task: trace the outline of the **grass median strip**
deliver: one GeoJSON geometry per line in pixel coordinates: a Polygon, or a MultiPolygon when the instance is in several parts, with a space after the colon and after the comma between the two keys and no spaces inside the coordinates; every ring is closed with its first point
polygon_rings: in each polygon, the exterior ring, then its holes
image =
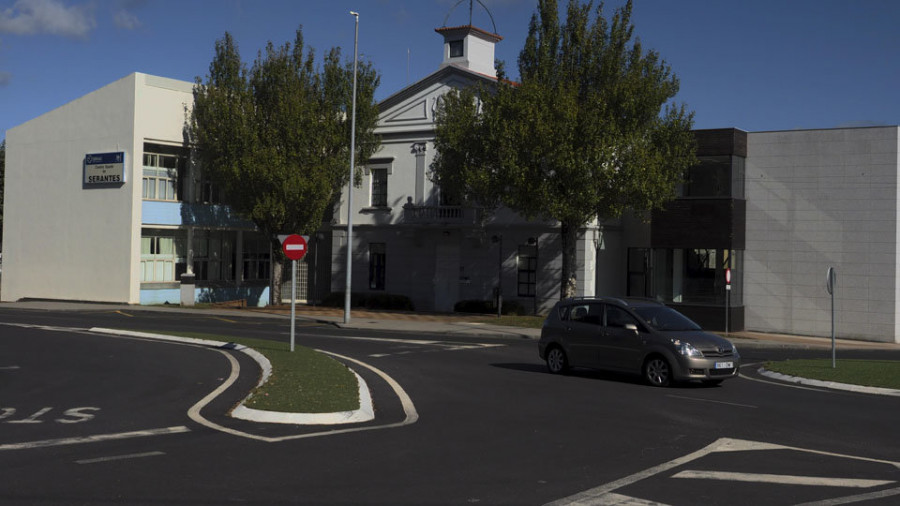
{"type": "Polygon", "coordinates": [[[237,343],[252,348],[267,358],[272,366],[272,373],[267,382],[252,392],[252,397],[244,404],[249,408],[261,410],[294,413],[330,413],[356,410],[360,408],[358,384],[355,376],[345,365],[330,357],[303,346],[295,346],[295,351],[291,353],[289,343],[258,339],[238,338],[222,335],[191,332],[159,332],[168,335],[237,343]]]}
{"type": "Polygon", "coordinates": [[[791,360],[780,362],[769,362],[764,365],[767,370],[788,375],[811,379],[856,385],[896,389],[900,389],[900,361],[838,359],[834,368],[830,359],[813,359],[791,360]]]}

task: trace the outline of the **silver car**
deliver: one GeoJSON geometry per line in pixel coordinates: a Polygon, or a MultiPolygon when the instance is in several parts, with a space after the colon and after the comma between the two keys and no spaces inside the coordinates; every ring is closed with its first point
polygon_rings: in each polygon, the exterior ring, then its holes
{"type": "Polygon", "coordinates": [[[553,309],[544,322],[539,343],[539,353],[550,371],[557,374],[566,372],[569,367],[584,367],[640,374],[650,385],[667,386],[676,381],[698,380],[708,384],[716,384],[739,375],[740,357],[734,345],[726,339],[704,331],[695,323],[677,311],[658,302],[646,299],[629,299],[602,297],[582,297],[562,300],[553,309]]]}

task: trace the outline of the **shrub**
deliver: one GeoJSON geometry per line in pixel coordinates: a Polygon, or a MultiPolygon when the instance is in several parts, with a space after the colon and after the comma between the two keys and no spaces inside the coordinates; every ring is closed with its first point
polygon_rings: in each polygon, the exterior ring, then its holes
{"type": "MultiPolygon", "coordinates": [[[[464,300],[457,302],[454,306],[454,312],[465,313],[490,314],[496,314],[496,303],[492,300],[464,300]]],[[[508,301],[504,300],[502,307],[501,314],[506,315],[524,315],[531,313],[526,310],[522,304],[517,301],[513,300],[508,301]]]]}
{"type": "Polygon", "coordinates": [[[518,301],[513,300],[511,301],[503,301],[502,314],[509,315],[528,315],[532,313],[532,312],[528,310],[518,301]]]}
{"type": "Polygon", "coordinates": [[[492,301],[476,300],[460,300],[454,306],[454,312],[465,313],[489,313],[496,312],[496,307],[492,301]]]}
{"type": "MultiPolygon", "coordinates": [[[[380,293],[363,293],[351,292],[351,307],[371,309],[391,310],[414,311],[414,306],[410,298],[404,295],[380,293]]],[[[329,307],[343,307],[345,303],[345,292],[331,292],[322,301],[321,305],[329,307]]]]}

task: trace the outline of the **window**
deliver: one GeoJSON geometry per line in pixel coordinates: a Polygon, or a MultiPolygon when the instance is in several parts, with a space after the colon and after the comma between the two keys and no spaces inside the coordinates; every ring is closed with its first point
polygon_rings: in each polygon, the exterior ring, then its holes
{"type": "Polygon", "coordinates": [[[243,246],[243,269],[242,271],[244,280],[268,280],[270,277],[270,242],[262,238],[245,238],[243,246]]]}
{"type": "Polygon", "coordinates": [[[606,326],[614,328],[625,328],[626,325],[630,324],[638,326],[638,322],[628,312],[621,308],[610,305],[606,305],[606,326]]]}
{"type": "Polygon", "coordinates": [[[650,250],[645,248],[628,248],[628,268],[627,291],[627,296],[644,297],[650,296],[650,277],[648,276],[650,256],[650,250]]]}
{"type": "Polygon", "coordinates": [[[679,186],[678,197],[721,198],[727,197],[744,199],[744,186],[745,158],[737,156],[701,156],[698,164],[688,169],[685,174],[685,181],[679,186]]]}
{"type": "Polygon", "coordinates": [[[184,164],[184,158],[174,154],[154,153],[144,152],[143,159],[142,198],[146,200],[178,201],[181,196],[181,181],[180,174],[183,170],[184,164]]]}
{"type": "Polygon", "coordinates": [[[388,187],[388,170],[385,168],[375,168],[370,169],[371,181],[371,188],[370,205],[373,207],[388,207],[388,201],[387,195],[388,187]]]}
{"type": "Polygon", "coordinates": [[[141,239],[141,282],[148,283],[175,282],[180,281],[180,275],[186,271],[186,267],[184,247],[184,241],[182,237],[176,237],[175,231],[159,230],[144,230],[141,239]]]}
{"type": "Polygon", "coordinates": [[[449,41],[449,55],[451,58],[460,57],[464,56],[464,45],[463,40],[458,40],[454,41],[449,41]]]}
{"type": "Polygon", "coordinates": [[[572,307],[570,314],[571,321],[591,325],[602,325],[603,319],[603,308],[602,304],[596,303],[590,303],[588,304],[583,304],[572,307]]]}
{"type": "Polygon", "coordinates": [[[518,296],[523,297],[534,297],[536,292],[537,246],[519,246],[517,259],[518,279],[518,296]]]}
{"type": "Polygon", "coordinates": [[[194,236],[193,268],[196,279],[205,281],[234,280],[234,234],[230,232],[210,231],[195,231],[194,236]]]}
{"type": "Polygon", "coordinates": [[[223,203],[223,192],[215,185],[205,178],[201,178],[195,182],[195,194],[194,201],[199,203],[212,204],[219,204],[223,203]]]}
{"type": "Polygon", "coordinates": [[[724,305],[726,288],[725,269],[732,269],[732,287],[730,304],[735,305],[742,305],[741,279],[739,274],[742,269],[741,252],[735,250],[695,248],[691,249],[654,249],[652,264],[653,289],[658,300],[665,302],[724,305]]]}
{"type": "Polygon", "coordinates": [[[386,252],[385,243],[371,243],[369,246],[369,288],[373,290],[385,290],[386,252]]]}

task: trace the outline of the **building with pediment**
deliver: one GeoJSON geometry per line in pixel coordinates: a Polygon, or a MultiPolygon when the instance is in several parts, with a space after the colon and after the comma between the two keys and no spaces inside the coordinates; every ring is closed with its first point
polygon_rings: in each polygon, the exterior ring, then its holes
{"type": "MultiPolygon", "coordinates": [[[[500,289],[506,301],[514,301],[531,311],[546,311],[558,298],[558,283],[552,273],[560,270],[559,239],[555,224],[527,221],[506,210],[484,221],[480,209],[459,206],[448,200],[431,180],[430,166],[434,156],[434,116],[438,100],[447,90],[482,84],[490,86],[497,82],[493,47],[502,37],[470,25],[436,29],[444,39],[442,63],[435,72],[382,100],[376,132],[381,137],[381,149],[365,166],[362,189],[354,191],[351,206],[353,210],[354,269],[352,276],[354,291],[376,290],[409,296],[418,310],[451,311],[460,300],[493,300],[500,289]]],[[[332,231],[331,291],[343,291],[342,273],[346,272],[347,202],[335,209],[332,231]]],[[[587,229],[579,245],[579,279],[588,281],[579,286],[579,295],[594,294],[594,244],[599,238],[595,227],[587,229]]]]}

